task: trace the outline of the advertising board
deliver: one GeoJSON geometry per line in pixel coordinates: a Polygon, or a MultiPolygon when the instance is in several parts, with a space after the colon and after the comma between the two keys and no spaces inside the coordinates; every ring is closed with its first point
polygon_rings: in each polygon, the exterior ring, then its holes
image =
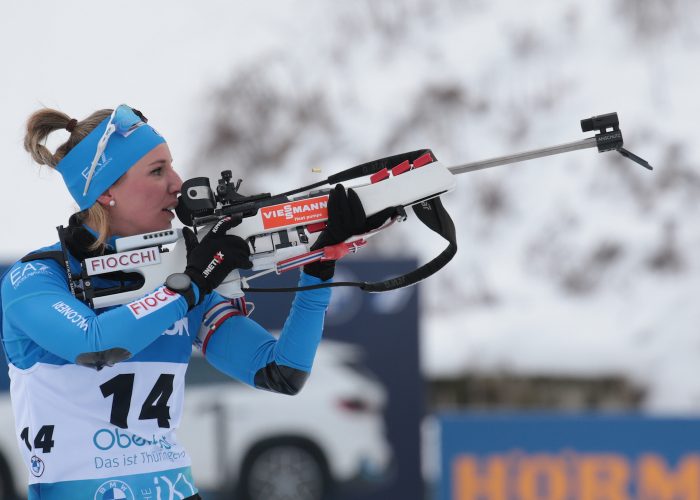
{"type": "Polygon", "coordinates": [[[658,500],[700,500],[700,419],[680,418],[656,418],[634,415],[482,414],[443,415],[440,420],[441,476],[438,499],[443,500],[603,500],[653,499],[658,500]]]}

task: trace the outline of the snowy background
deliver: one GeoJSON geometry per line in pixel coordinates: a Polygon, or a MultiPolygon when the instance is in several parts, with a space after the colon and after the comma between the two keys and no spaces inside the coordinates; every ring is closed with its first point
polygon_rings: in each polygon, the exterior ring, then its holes
{"type": "MultiPolygon", "coordinates": [[[[10,261],[55,239],[55,226],[65,223],[74,206],[57,174],[33,164],[21,147],[26,116],[41,106],[56,107],[81,120],[92,111],[125,102],[141,110],[168,140],[181,176],[214,175],[226,167],[244,179],[243,192],[282,191],[320,179],[310,168],[322,168],[324,176],[357,163],[427,146],[448,166],[583,139],[578,120],[616,110],[627,147],[656,167],[651,173],[613,153],[600,154],[590,150],[459,176],[457,189],[443,199],[457,226],[460,250],[448,267],[423,285],[422,326],[423,371],[430,377],[449,377],[469,372],[590,376],[621,375],[646,389],[645,409],[659,413],[698,413],[700,409],[700,307],[694,304],[700,287],[699,144],[696,121],[700,115],[700,3],[693,0],[541,0],[526,3],[514,0],[398,0],[250,2],[213,0],[207,2],[125,1],[115,3],[41,0],[3,3],[0,7],[0,138],[4,161],[0,173],[4,230],[0,259],[10,261]]],[[[444,243],[414,220],[375,238],[365,255],[414,255],[424,262],[439,252],[444,243]]],[[[48,144],[59,145],[68,133],[55,133],[48,144]]]]}

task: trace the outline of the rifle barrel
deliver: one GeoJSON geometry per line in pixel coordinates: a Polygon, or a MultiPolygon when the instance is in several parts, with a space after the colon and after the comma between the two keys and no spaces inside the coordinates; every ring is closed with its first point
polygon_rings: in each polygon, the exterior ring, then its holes
{"type": "Polygon", "coordinates": [[[583,140],[540,149],[533,150],[479,161],[453,166],[447,168],[454,174],[458,174],[476,171],[502,165],[520,162],[542,157],[564,153],[588,148],[597,147],[597,142],[595,137],[591,137],[583,140]]]}

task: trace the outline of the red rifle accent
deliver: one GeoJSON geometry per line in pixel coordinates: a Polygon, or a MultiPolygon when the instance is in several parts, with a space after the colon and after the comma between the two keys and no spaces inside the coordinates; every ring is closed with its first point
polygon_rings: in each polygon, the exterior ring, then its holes
{"type": "Polygon", "coordinates": [[[385,168],[381,170],[370,176],[370,179],[372,184],[386,179],[390,176],[389,172],[387,168],[385,168]]]}
{"type": "Polygon", "coordinates": [[[405,161],[399,164],[392,169],[392,175],[396,176],[401,174],[411,169],[411,166],[408,160],[405,160],[405,161]]]}
{"type": "Polygon", "coordinates": [[[414,168],[419,168],[425,165],[433,162],[434,160],[430,153],[425,153],[417,159],[415,160],[413,164],[414,168]]]}

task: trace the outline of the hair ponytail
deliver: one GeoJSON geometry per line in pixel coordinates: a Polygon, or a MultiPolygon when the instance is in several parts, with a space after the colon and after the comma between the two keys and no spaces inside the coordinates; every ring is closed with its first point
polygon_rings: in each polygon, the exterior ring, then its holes
{"type": "Polygon", "coordinates": [[[66,130],[72,120],[66,113],[52,109],[46,108],[35,112],[28,118],[26,134],[24,140],[24,148],[37,163],[55,168],[64,156],[79,142],[84,138],[106,118],[111,115],[112,110],[105,109],[94,112],[84,120],[74,122],[68,141],[63,144],[52,154],[45,145],[45,141],[50,134],[57,130],[66,130]]]}
{"type": "MultiPolygon", "coordinates": [[[[63,112],[48,108],[35,111],[28,119],[24,141],[24,148],[38,164],[55,168],[58,164],[68,153],[74,147],[112,113],[112,109],[104,109],[94,112],[84,120],[76,121],[63,112]],[[67,141],[58,147],[53,154],[45,145],[48,137],[53,131],[70,129],[70,135],[67,141]]],[[[109,220],[107,210],[97,202],[89,208],[78,213],[78,218],[82,221],[88,223],[99,235],[95,243],[89,248],[93,250],[102,249],[109,235],[109,220]]]]}
{"type": "Polygon", "coordinates": [[[33,160],[42,165],[47,165],[54,169],[60,160],[55,157],[44,144],[49,134],[55,130],[64,129],[68,124],[70,120],[69,116],[62,112],[50,109],[38,110],[30,116],[27,122],[27,131],[24,140],[24,149],[32,155],[33,160]]]}

